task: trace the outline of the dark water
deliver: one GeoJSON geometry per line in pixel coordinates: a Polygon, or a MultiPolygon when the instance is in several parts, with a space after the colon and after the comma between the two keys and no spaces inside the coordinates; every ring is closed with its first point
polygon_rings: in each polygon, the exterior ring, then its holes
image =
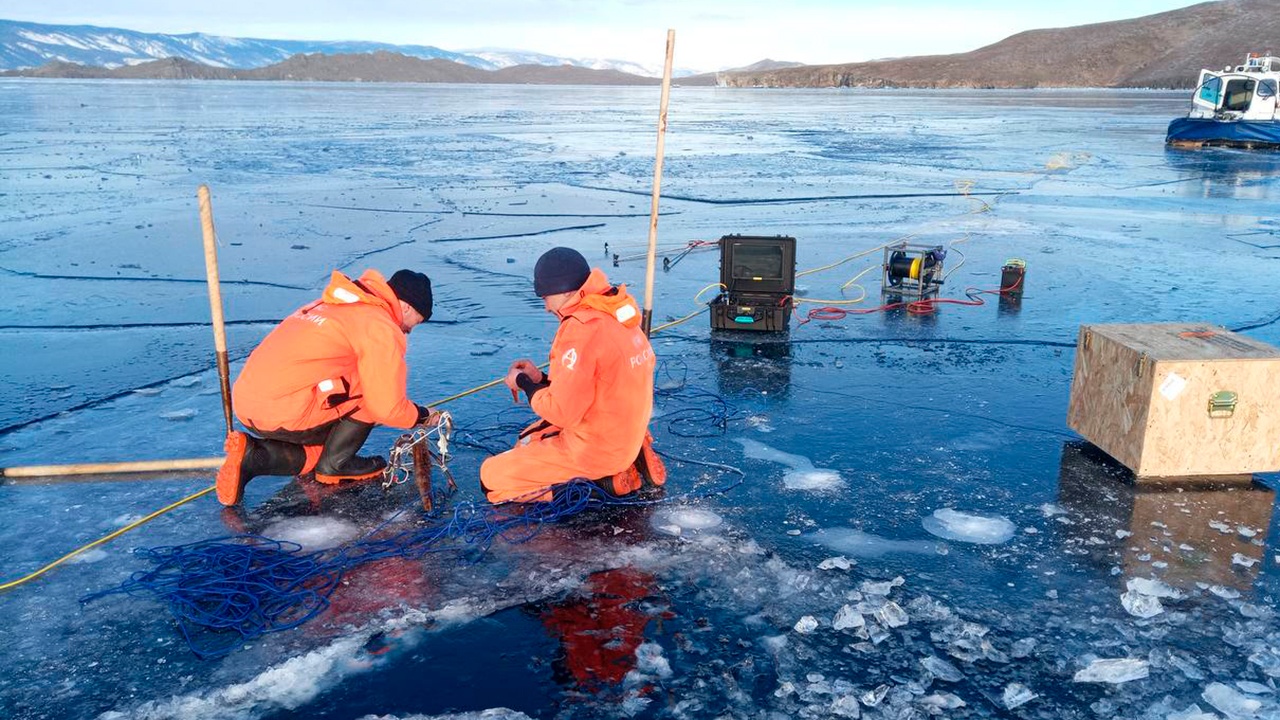
{"type": "MultiPolygon", "coordinates": [[[[260,479],[249,487],[246,517],[225,516],[209,496],[181,508],[0,599],[0,618],[12,631],[0,655],[0,714],[15,717],[403,717],[507,708],[534,717],[922,717],[1161,718],[1186,710],[1277,717],[1273,678],[1280,675],[1272,476],[1248,488],[1136,488],[1065,426],[1077,326],[1105,322],[1210,322],[1277,345],[1280,154],[1166,151],[1163,127],[1185,109],[1181,95],[1149,92],[770,92],[675,88],[671,106],[659,241],[673,248],[730,233],[796,236],[802,271],[870,250],[856,260],[799,279],[803,297],[856,300],[851,278],[882,260],[877,246],[897,238],[949,248],[944,298],[998,285],[1004,260],[1019,256],[1029,267],[1022,301],[946,306],[926,317],[895,311],[793,324],[787,339],[711,334],[705,315],[655,335],[663,392],[653,426],[659,448],[679,458],[730,464],[746,473],[743,484],[682,505],[581,516],[519,544],[498,542],[483,557],[443,555],[358,569],[336,593],[332,610],[300,629],[260,639],[220,660],[196,660],[161,606],[145,597],[76,602],[146,566],[128,551],[239,532],[304,533],[310,543],[347,540],[413,499],[410,487],[325,499],[296,484],[260,479]],[[938,509],[990,517],[980,534],[1010,525],[1013,537],[989,545],[936,537],[924,528],[938,509]],[[1072,681],[1094,659],[1144,661],[1147,677],[1117,684],[1072,681]],[[1140,619],[1120,599],[1133,580],[1161,580],[1162,613],[1140,619]],[[1009,710],[1017,686],[1038,696],[1009,710]]],[[[241,360],[277,319],[318,294],[332,269],[419,267],[434,278],[437,315],[410,338],[410,396],[425,402],[498,377],[514,357],[544,355],[554,329],[528,283],[536,255],[555,244],[575,246],[641,295],[648,216],[657,93],[640,89],[8,81],[0,85],[0,268],[8,301],[0,310],[0,465],[217,455],[222,431],[194,188],[212,187],[232,357],[241,360]]],[[[9,579],[209,484],[208,475],[0,488],[4,576],[9,579]]],[[[715,253],[692,253],[657,278],[654,305],[659,323],[695,311],[694,294],[719,278],[715,253]]],[[[451,403],[449,410],[494,449],[505,445],[502,428],[525,417],[495,390],[451,403]]],[[[727,487],[733,477],[673,459],[670,497],[727,487]]],[[[464,488],[456,502],[472,501],[482,449],[460,448],[452,468],[464,488]]],[[[876,269],[858,281],[869,296],[853,310],[880,303],[876,269]]]]}

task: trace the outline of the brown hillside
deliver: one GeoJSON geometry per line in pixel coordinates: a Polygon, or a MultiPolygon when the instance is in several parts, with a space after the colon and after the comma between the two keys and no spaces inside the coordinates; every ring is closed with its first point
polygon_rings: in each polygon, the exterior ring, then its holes
{"type": "Polygon", "coordinates": [[[596,85],[657,85],[661,83],[661,79],[644,77],[613,70],[599,70],[568,65],[554,66],[530,65],[517,65],[492,72],[490,82],[510,84],[596,85]]]}
{"type": "Polygon", "coordinates": [[[1280,3],[1275,0],[1222,0],[1140,18],[1068,28],[1027,31],[968,53],[836,65],[812,66],[751,73],[720,73],[720,83],[731,86],[802,87],[858,86],[865,87],[977,87],[1000,88],[1056,87],[1192,87],[1201,68],[1241,63],[1247,51],[1280,51],[1280,3]]]}
{"type": "Polygon", "coordinates": [[[320,53],[295,55],[279,63],[261,68],[237,71],[237,78],[257,80],[408,82],[441,83],[476,83],[491,82],[488,78],[492,73],[443,59],[424,60],[395,53],[380,51],[373,53],[325,55],[320,53]]]}

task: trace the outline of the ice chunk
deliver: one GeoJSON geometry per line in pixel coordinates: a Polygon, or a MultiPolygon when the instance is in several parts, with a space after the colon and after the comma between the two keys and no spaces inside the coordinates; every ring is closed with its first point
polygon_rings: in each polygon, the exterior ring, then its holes
{"type": "Polygon", "coordinates": [[[1059,505],[1051,503],[1045,503],[1040,506],[1040,510],[1046,518],[1068,514],[1068,512],[1059,505]]]}
{"type": "Polygon", "coordinates": [[[860,717],[860,709],[857,697],[851,694],[841,696],[834,699],[830,707],[830,714],[839,717],[856,719],[860,717]]]}
{"type": "Polygon", "coordinates": [[[851,561],[843,556],[837,556],[823,560],[818,564],[818,569],[824,570],[830,570],[834,569],[847,570],[851,568],[855,563],[851,561]]]}
{"type": "Polygon", "coordinates": [[[859,697],[862,704],[868,707],[875,707],[881,703],[890,691],[890,686],[886,684],[881,684],[875,688],[864,693],[859,697]]]}
{"type": "Polygon", "coordinates": [[[712,511],[689,507],[674,507],[659,510],[653,514],[650,523],[655,529],[666,534],[678,536],[701,533],[709,531],[719,527],[723,524],[723,518],[712,511]]]}
{"type": "Polygon", "coordinates": [[[1002,544],[1014,536],[1015,528],[1012,522],[1001,516],[988,516],[961,512],[948,508],[937,509],[930,517],[923,518],[922,523],[926,531],[941,538],[979,544],[1002,544]]]}
{"type": "Polygon", "coordinates": [[[947,682],[957,682],[963,679],[964,677],[960,670],[950,663],[942,659],[935,656],[927,656],[920,661],[920,664],[931,674],[938,679],[947,682]]]}
{"type": "Polygon", "coordinates": [[[816,468],[808,458],[781,451],[752,439],[740,438],[736,441],[741,444],[747,457],[782,464],[791,469],[784,473],[783,483],[786,488],[796,490],[828,490],[838,488],[844,485],[838,471],[824,468],[816,468]]]}
{"type": "Polygon", "coordinates": [[[776,636],[768,636],[761,639],[761,643],[770,653],[779,653],[787,644],[787,637],[784,635],[778,635],[776,636]]]}
{"type": "Polygon", "coordinates": [[[846,555],[862,558],[877,558],[894,553],[927,554],[940,553],[938,544],[928,541],[901,541],[884,538],[850,528],[837,527],[819,530],[807,536],[816,543],[846,555]]]}
{"type": "Polygon", "coordinates": [[[1280,677],[1280,652],[1268,647],[1253,653],[1248,659],[1250,663],[1256,665],[1268,676],[1274,678],[1280,677]]]}
{"type": "Polygon", "coordinates": [[[668,661],[664,656],[662,646],[652,642],[645,642],[637,647],[635,653],[637,661],[635,670],[649,676],[659,678],[668,678],[673,674],[668,661]]]}
{"type": "Polygon", "coordinates": [[[1240,690],[1251,695],[1260,695],[1273,694],[1274,690],[1268,686],[1257,682],[1242,680],[1237,680],[1235,683],[1240,690]]]}
{"type": "Polygon", "coordinates": [[[346,543],[361,534],[360,528],[354,524],[334,517],[321,516],[287,518],[268,526],[261,534],[272,539],[297,543],[307,550],[330,548],[346,543]]]}
{"type": "Polygon", "coordinates": [[[1198,705],[1193,704],[1179,712],[1174,712],[1167,715],[1165,720],[1221,720],[1217,715],[1203,712],[1198,705]]]}
{"type": "Polygon", "coordinates": [[[817,619],[809,615],[801,617],[794,625],[794,629],[797,633],[804,634],[809,634],[815,631],[819,626],[817,619]]]}
{"type": "Polygon", "coordinates": [[[1249,557],[1239,553],[1234,553],[1232,556],[1232,561],[1233,565],[1239,565],[1246,568],[1250,568],[1259,561],[1255,558],[1249,557]]]}
{"type": "Polygon", "coordinates": [[[875,618],[883,625],[890,628],[899,627],[908,624],[909,618],[906,612],[894,602],[891,601],[886,603],[879,609],[875,611],[875,618]]]}
{"type": "Polygon", "coordinates": [[[1230,534],[1232,530],[1231,526],[1221,521],[1211,521],[1207,524],[1212,528],[1224,534],[1230,534]]]}
{"type": "Polygon", "coordinates": [[[1200,697],[1216,709],[1229,717],[1250,716],[1255,715],[1262,705],[1261,701],[1247,697],[1225,684],[1214,682],[1207,686],[1200,697]]]}
{"type": "Polygon", "coordinates": [[[1120,595],[1122,605],[1129,614],[1141,618],[1149,618],[1161,614],[1164,610],[1160,600],[1156,597],[1139,593],[1132,589],[1120,595]]]}
{"type": "Polygon", "coordinates": [[[1148,661],[1132,658],[1120,658],[1118,659],[1098,659],[1091,662],[1089,666],[1077,672],[1072,679],[1076,682],[1096,682],[1117,684],[1139,679],[1147,678],[1149,674],[1149,665],[1148,661]]]}
{"type": "Polygon", "coordinates": [[[955,695],[950,693],[936,693],[920,698],[919,702],[923,705],[933,714],[945,710],[956,709],[967,705],[962,699],[955,695]]]}
{"type": "Polygon", "coordinates": [[[1040,696],[1033,692],[1026,686],[1019,683],[1011,683],[1004,688],[1002,699],[1006,708],[1012,710],[1040,696]]]}
{"type": "Polygon", "coordinates": [[[852,607],[846,604],[841,607],[837,612],[833,620],[833,629],[838,630],[863,627],[865,623],[863,616],[852,607]]]}
{"type": "Polygon", "coordinates": [[[1239,591],[1220,585],[1213,585],[1208,587],[1209,592],[1221,598],[1229,600],[1239,598],[1241,594],[1239,591]]]}
{"type": "Polygon", "coordinates": [[[1014,658],[1020,659],[1030,656],[1038,644],[1038,639],[1030,637],[1021,639],[1013,643],[1011,647],[1011,653],[1014,658]]]}
{"type": "Polygon", "coordinates": [[[904,577],[898,576],[890,581],[879,581],[879,582],[867,580],[862,582],[860,586],[861,591],[868,595],[886,596],[890,594],[893,588],[900,586],[905,583],[904,577]]]}
{"type": "Polygon", "coordinates": [[[188,421],[195,418],[198,414],[197,410],[189,408],[160,413],[160,418],[171,421],[188,421]]]}
{"type": "Polygon", "coordinates": [[[1135,577],[1128,580],[1126,585],[1129,590],[1156,598],[1179,599],[1183,598],[1183,593],[1160,580],[1156,579],[1135,577]]]}
{"type": "Polygon", "coordinates": [[[1237,528],[1237,533],[1245,538],[1251,538],[1258,534],[1258,530],[1244,525],[1239,525],[1237,528]]]}

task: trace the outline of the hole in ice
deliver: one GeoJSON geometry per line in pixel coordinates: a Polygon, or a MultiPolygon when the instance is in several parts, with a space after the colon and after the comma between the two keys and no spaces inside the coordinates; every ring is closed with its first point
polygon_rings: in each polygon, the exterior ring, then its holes
{"type": "Polygon", "coordinates": [[[307,550],[323,549],[336,546],[355,538],[359,533],[359,528],[353,524],[331,517],[296,517],[282,520],[269,526],[262,532],[263,536],[277,540],[297,543],[307,550]]]}
{"type": "Polygon", "coordinates": [[[668,535],[679,536],[687,534],[695,534],[722,526],[723,520],[721,516],[711,511],[693,508],[667,508],[655,512],[651,520],[652,526],[658,531],[668,535]]]}

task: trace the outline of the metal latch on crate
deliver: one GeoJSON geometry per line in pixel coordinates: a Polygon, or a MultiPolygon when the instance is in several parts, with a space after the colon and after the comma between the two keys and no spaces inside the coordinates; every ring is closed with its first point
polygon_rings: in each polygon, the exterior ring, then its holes
{"type": "Polygon", "coordinates": [[[1212,418],[1223,418],[1232,416],[1236,408],[1238,397],[1236,392],[1230,391],[1218,391],[1211,396],[1208,402],[1208,415],[1212,418]]]}

